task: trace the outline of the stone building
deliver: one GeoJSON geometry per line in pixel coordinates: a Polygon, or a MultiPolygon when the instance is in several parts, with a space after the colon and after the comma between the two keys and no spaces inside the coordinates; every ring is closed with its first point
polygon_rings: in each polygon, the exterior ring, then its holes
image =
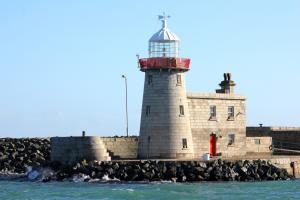
{"type": "Polygon", "coordinates": [[[145,72],[144,90],[138,151],[138,158],[173,158],[177,159],[186,158],[190,159],[201,157],[204,153],[209,153],[214,156],[221,155],[229,156],[242,155],[246,155],[245,97],[234,94],[234,88],[235,84],[229,73],[224,74],[224,79],[220,84],[220,89],[216,90],[216,93],[187,93],[185,86],[185,77],[184,73],[188,71],[190,60],[179,56],[179,49],[180,41],[178,37],[167,28],[167,16],[159,16],[163,24],[161,29],[150,38],[149,43],[149,58],[144,58],[139,60],[141,71],[145,72]]]}
{"type": "MultiPolygon", "coordinates": [[[[221,88],[220,90],[216,90],[216,93],[188,93],[187,95],[190,114],[191,129],[192,133],[195,157],[199,157],[203,154],[208,152],[212,155],[217,155],[227,157],[245,155],[246,153],[246,129],[245,106],[245,97],[234,93],[234,82],[230,79],[225,78],[220,84],[221,88]]],[[[224,76],[231,76],[228,72],[224,76]]]]}

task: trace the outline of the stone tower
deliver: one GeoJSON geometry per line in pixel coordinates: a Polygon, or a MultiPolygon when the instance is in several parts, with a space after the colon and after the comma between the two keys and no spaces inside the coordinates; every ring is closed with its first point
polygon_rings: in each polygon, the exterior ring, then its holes
{"type": "Polygon", "coordinates": [[[158,16],[162,23],[162,28],[149,39],[149,58],[145,58],[139,59],[140,71],[145,72],[144,91],[141,118],[140,133],[138,149],[138,158],[193,158],[194,154],[193,144],[190,123],[189,111],[185,86],[185,73],[189,70],[190,58],[179,58],[179,51],[180,39],[172,32],[167,28],[167,20],[170,16],[158,16]]]}

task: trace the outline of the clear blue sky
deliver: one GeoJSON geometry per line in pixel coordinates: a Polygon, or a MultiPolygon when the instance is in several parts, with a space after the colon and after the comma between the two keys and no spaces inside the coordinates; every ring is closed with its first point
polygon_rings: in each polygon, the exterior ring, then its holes
{"type": "Polygon", "coordinates": [[[31,1],[31,0],[0,1],[0,137],[45,136],[59,136],[80,135],[82,130],[86,130],[88,135],[120,135],[125,133],[125,99],[124,80],[120,76],[126,73],[129,83],[129,128],[131,134],[138,134],[142,99],[144,74],[138,70],[135,56],[138,52],[143,57],[147,57],[147,44],[149,37],[159,29],[161,25],[156,16],[164,11],[171,16],[168,27],[182,39],[181,56],[192,58],[191,69],[187,74],[187,90],[194,92],[214,92],[222,78],[223,72],[231,72],[237,84],[236,92],[247,96],[247,125],[256,125],[261,122],[265,125],[300,126],[300,94],[299,90],[300,70],[300,1],[253,0],[243,1],[238,0],[200,1],[176,1],[172,0],[164,1],[70,1],[31,1]]]}

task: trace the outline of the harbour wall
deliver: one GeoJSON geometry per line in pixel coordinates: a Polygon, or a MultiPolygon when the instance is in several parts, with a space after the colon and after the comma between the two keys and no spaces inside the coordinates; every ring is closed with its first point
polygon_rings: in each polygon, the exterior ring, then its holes
{"type": "Polygon", "coordinates": [[[113,160],[128,159],[135,159],[137,158],[138,144],[138,137],[136,136],[131,136],[129,137],[101,137],[101,138],[107,149],[110,154],[110,155],[113,160]]]}
{"type": "Polygon", "coordinates": [[[75,163],[80,160],[106,160],[104,161],[110,160],[109,154],[101,138],[96,136],[90,136],[86,137],[53,137],[50,139],[51,145],[51,161],[57,161],[63,164],[70,165],[75,163]]]}
{"type": "MultiPolygon", "coordinates": [[[[50,159],[50,152],[51,152],[49,139],[37,138],[21,138],[17,139],[7,138],[2,138],[0,141],[0,173],[7,172],[24,173],[26,170],[26,166],[44,166],[53,163],[50,159]]],[[[297,177],[300,178],[300,156],[293,156],[289,155],[281,156],[259,155],[253,154],[230,159],[233,161],[240,160],[255,160],[259,159],[268,161],[269,160],[277,166],[286,169],[288,173],[297,177]]],[[[76,157],[78,161],[83,159],[87,160],[102,160],[102,158],[96,157],[94,152],[91,151],[91,146],[98,144],[100,137],[87,137],[83,139],[86,140],[85,145],[81,144],[77,146],[81,153],[81,157],[76,157]],[[92,157],[87,156],[82,153],[89,154],[92,152],[92,157]],[[87,151],[83,150],[87,147],[87,151]]],[[[112,150],[118,149],[117,146],[122,144],[122,142],[130,143],[137,148],[137,138],[120,138],[105,138],[103,143],[109,144],[109,142],[120,141],[114,148],[109,148],[112,150]]],[[[56,147],[67,149],[68,146],[73,148],[77,141],[78,143],[78,138],[82,141],[82,137],[76,137],[72,137],[70,145],[63,144],[56,141],[56,147]]],[[[60,150],[56,158],[63,159],[72,155],[71,152],[77,155],[78,152],[72,151],[65,153],[64,151],[60,150]]],[[[124,161],[125,163],[138,162],[146,162],[133,159],[128,159],[132,161],[124,161]]],[[[117,161],[108,162],[113,163],[117,162],[123,163],[123,161],[117,161]]],[[[204,162],[198,159],[193,161],[200,162],[204,162]]],[[[123,148],[120,145],[119,151],[123,148]]],[[[69,138],[64,138],[64,142],[69,138]]],[[[51,147],[55,150],[55,145],[51,147]]],[[[51,138],[52,142],[56,139],[51,138]]],[[[130,154],[126,152],[125,156],[130,154]]],[[[55,156],[53,153],[51,157],[55,156]]],[[[136,152],[133,149],[132,152],[136,152]]]]}
{"type": "Polygon", "coordinates": [[[246,154],[249,155],[254,155],[258,157],[264,157],[272,155],[273,151],[270,148],[271,143],[272,145],[272,137],[264,136],[262,137],[246,137],[246,154]]]}
{"type": "Polygon", "coordinates": [[[134,136],[130,137],[110,137],[88,136],[82,137],[51,137],[51,161],[58,161],[64,164],[72,164],[76,162],[84,159],[89,160],[104,160],[106,161],[112,159],[116,160],[125,159],[137,159],[138,137],[134,136]]]}
{"type": "Polygon", "coordinates": [[[289,174],[294,176],[296,178],[300,178],[300,156],[282,156],[280,157],[274,157],[269,159],[271,163],[273,163],[277,166],[281,168],[286,169],[289,174]]]}
{"type": "Polygon", "coordinates": [[[263,127],[247,127],[246,130],[246,136],[249,137],[271,137],[272,139],[272,144],[275,149],[274,148],[273,154],[282,155],[300,155],[300,127],[265,127],[261,126],[263,127]]]}

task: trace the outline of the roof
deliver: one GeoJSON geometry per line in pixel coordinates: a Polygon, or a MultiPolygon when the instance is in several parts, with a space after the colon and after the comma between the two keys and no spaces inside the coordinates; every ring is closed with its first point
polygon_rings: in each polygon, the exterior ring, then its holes
{"type": "Polygon", "coordinates": [[[226,100],[246,100],[246,97],[242,95],[236,94],[232,94],[214,93],[200,93],[188,92],[187,94],[187,98],[190,99],[209,99],[226,100]]]}
{"type": "Polygon", "coordinates": [[[170,16],[166,16],[165,14],[161,16],[159,16],[159,20],[163,21],[162,22],[162,28],[152,36],[149,40],[151,42],[161,42],[176,41],[180,41],[179,37],[174,33],[168,29],[167,24],[167,18],[171,17],[170,16]]]}

